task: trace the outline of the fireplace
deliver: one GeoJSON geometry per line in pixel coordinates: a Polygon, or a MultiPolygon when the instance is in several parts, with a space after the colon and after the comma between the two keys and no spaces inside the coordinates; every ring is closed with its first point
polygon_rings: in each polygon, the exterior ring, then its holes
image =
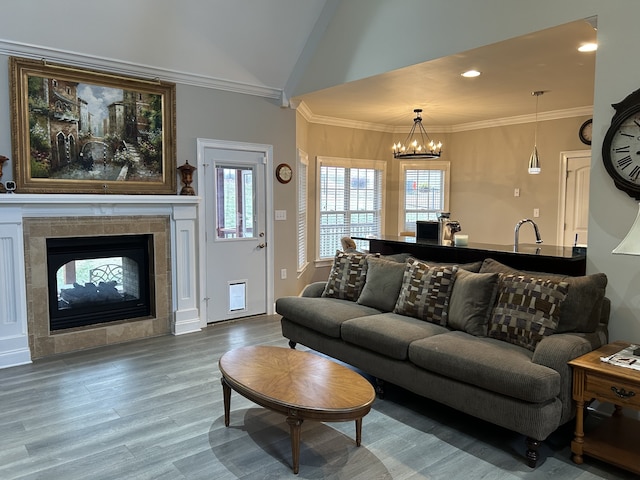
{"type": "MultiPolygon", "coordinates": [[[[33,360],[53,355],[172,333],[176,335],[199,331],[204,324],[200,317],[200,302],[197,283],[200,252],[197,224],[199,198],[192,196],[163,195],[22,194],[3,196],[0,206],[0,368],[27,363],[33,360]],[[115,237],[131,237],[150,235],[149,269],[144,278],[148,279],[150,314],[139,317],[71,328],[51,329],[48,278],[49,269],[47,258],[47,240],[64,238],[115,237]]],[[[124,259],[114,261],[123,273],[134,271],[127,262],[135,262],[119,252],[110,259],[124,259]]],[[[59,282],[64,289],[74,283],[70,274],[59,282]]],[[[87,281],[77,276],[75,283],[86,286],[87,281]]],[[[91,256],[103,259],[101,248],[91,256]]],[[[86,268],[76,265],[76,271],[86,268]]]]}
{"type": "Polygon", "coordinates": [[[53,331],[123,320],[146,318],[154,313],[152,307],[153,277],[153,241],[152,235],[115,235],[88,237],[46,238],[47,264],[47,277],[50,330],[53,331]]]}

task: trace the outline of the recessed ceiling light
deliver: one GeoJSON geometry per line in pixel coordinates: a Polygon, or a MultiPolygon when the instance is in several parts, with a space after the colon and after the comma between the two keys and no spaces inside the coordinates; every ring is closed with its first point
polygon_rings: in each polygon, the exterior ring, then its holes
{"type": "Polygon", "coordinates": [[[578,49],[578,51],[583,52],[592,52],[597,50],[597,43],[586,43],[581,45],[578,49]]]}
{"type": "Polygon", "coordinates": [[[476,77],[481,75],[481,72],[480,72],[476,70],[470,70],[461,74],[461,76],[468,78],[471,78],[476,77]]]}

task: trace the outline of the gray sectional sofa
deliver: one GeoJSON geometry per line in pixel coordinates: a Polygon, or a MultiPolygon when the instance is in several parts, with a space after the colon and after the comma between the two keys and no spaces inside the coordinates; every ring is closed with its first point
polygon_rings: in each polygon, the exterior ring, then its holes
{"type": "Polygon", "coordinates": [[[604,273],[575,277],[535,272],[520,272],[491,259],[464,265],[448,265],[400,256],[383,257],[338,251],[328,281],[309,284],[300,296],[278,298],[275,309],[281,316],[282,331],[292,349],[298,343],[350,364],[375,377],[484,420],[525,435],[527,464],[533,468],[537,461],[539,444],[560,426],[574,418],[575,408],[572,399],[572,372],[567,362],[608,342],[609,300],[604,296],[607,280],[604,273]]]}

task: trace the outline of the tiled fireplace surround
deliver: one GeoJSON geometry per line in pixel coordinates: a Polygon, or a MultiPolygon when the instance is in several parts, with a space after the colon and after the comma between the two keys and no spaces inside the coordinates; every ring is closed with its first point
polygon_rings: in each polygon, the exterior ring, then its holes
{"type": "Polygon", "coordinates": [[[32,360],[50,355],[169,333],[179,334],[197,331],[201,328],[196,280],[198,260],[197,237],[198,197],[141,195],[79,195],[15,194],[0,196],[0,368],[26,363],[32,360]],[[117,235],[124,234],[152,234],[154,246],[155,315],[131,321],[121,321],[61,331],[51,334],[49,330],[49,322],[46,277],[46,237],[117,235]]]}

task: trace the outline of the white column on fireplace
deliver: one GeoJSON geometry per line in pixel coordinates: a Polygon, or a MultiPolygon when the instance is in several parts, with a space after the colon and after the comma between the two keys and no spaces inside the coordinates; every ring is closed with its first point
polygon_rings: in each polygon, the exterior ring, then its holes
{"type": "Polygon", "coordinates": [[[170,217],[171,231],[173,334],[181,334],[198,331],[206,324],[200,317],[199,289],[196,281],[201,247],[198,243],[197,217],[200,198],[192,196],[144,195],[89,195],[33,194],[1,194],[0,199],[0,368],[29,363],[31,359],[28,340],[23,219],[27,217],[72,217],[112,215],[116,216],[166,215],[170,217]]]}
{"type": "Polygon", "coordinates": [[[28,341],[26,299],[25,271],[21,208],[17,206],[12,206],[1,209],[0,222],[0,368],[8,366],[30,363],[31,359],[28,341]]]}
{"type": "Polygon", "coordinates": [[[196,224],[198,215],[195,206],[175,205],[173,215],[172,242],[173,276],[176,281],[176,288],[173,289],[175,301],[174,321],[172,328],[175,335],[192,332],[200,330],[200,316],[196,281],[198,258],[196,241],[197,235],[196,224]]]}

